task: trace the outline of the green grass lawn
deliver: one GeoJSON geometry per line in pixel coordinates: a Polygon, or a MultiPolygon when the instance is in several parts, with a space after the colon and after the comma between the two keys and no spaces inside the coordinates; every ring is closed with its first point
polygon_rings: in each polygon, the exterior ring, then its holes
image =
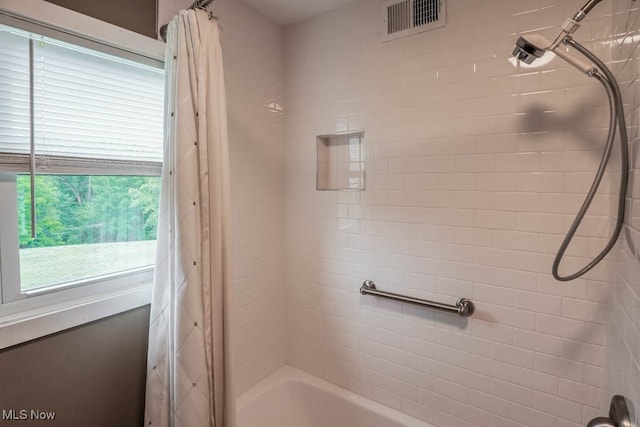
{"type": "Polygon", "coordinates": [[[155,256],[155,247],[156,241],[144,241],[91,244],[45,247],[20,249],[21,290],[25,290],[69,282],[137,268],[145,266],[153,265],[155,256]]]}

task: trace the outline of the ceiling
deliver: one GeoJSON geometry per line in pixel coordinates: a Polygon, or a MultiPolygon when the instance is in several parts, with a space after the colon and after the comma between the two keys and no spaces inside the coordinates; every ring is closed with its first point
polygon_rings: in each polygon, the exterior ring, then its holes
{"type": "Polygon", "coordinates": [[[275,22],[281,25],[287,26],[315,15],[320,14],[359,0],[243,0],[243,2],[255,9],[275,22]]]}

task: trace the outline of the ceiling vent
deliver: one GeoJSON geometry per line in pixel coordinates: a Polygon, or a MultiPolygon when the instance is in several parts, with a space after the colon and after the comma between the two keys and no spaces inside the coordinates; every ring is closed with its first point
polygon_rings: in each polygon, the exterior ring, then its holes
{"type": "Polygon", "coordinates": [[[441,27],[445,26],[445,0],[387,0],[383,2],[382,10],[383,26],[383,41],[387,41],[441,27]]]}

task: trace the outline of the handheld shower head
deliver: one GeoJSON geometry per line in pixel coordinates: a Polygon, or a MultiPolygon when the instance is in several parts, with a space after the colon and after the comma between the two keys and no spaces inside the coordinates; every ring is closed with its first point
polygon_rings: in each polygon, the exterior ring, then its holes
{"type": "Polygon", "coordinates": [[[562,26],[561,30],[552,43],[538,34],[530,34],[524,37],[518,38],[513,55],[516,59],[522,61],[527,64],[532,64],[537,59],[542,57],[547,50],[553,52],[586,74],[591,75],[594,70],[594,66],[577,57],[560,46],[563,44],[570,44],[572,34],[580,27],[580,23],[585,17],[601,0],[587,0],[587,2],[573,17],[566,20],[562,26]]]}
{"type": "Polygon", "coordinates": [[[587,62],[569,52],[562,45],[556,46],[540,34],[528,34],[518,38],[516,42],[516,47],[513,52],[513,56],[517,59],[522,61],[527,64],[531,64],[537,59],[541,58],[547,51],[551,51],[586,74],[590,74],[594,68],[593,64],[587,62]]]}
{"type": "MultiPolygon", "coordinates": [[[[587,75],[599,81],[604,87],[609,98],[610,114],[609,131],[601,162],[590,190],[559,248],[552,266],[552,274],[557,280],[566,281],[580,277],[594,267],[608,254],[615,244],[624,225],[625,203],[629,167],[628,158],[627,133],[622,98],[619,87],[613,74],[598,57],[572,38],[572,34],[580,27],[580,23],[585,17],[601,0],[588,0],[585,6],[563,24],[560,32],[552,42],[537,34],[528,34],[518,39],[513,54],[516,59],[515,64],[519,60],[526,64],[531,64],[537,59],[541,58],[549,60],[553,58],[544,54],[549,51],[554,53],[587,75]],[[585,266],[573,274],[562,277],[559,273],[559,266],[578,228],[582,222],[595,196],[610,158],[611,151],[618,129],[620,137],[622,171],[620,181],[616,227],[605,247],[585,266]]],[[[588,424],[593,427],[606,427],[619,424],[610,422],[608,418],[597,418],[588,424]]]]}
{"type": "Polygon", "coordinates": [[[539,47],[532,42],[527,39],[523,37],[519,37],[516,42],[516,47],[513,52],[513,56],[517,59],[526,63],[527,64],[532,64],[535,60],[540,58],[544,55],[546,46],[544,47],[539,47]]]}

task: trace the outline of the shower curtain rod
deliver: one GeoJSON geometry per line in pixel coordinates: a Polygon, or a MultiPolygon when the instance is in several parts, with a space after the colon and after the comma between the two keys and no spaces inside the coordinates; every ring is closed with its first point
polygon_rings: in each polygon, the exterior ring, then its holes
{"type": "MultiPolygon", "coordinates": [[[[196,0],[186,9],[204,9],[211,4],[215,0],[196,0]]],[[[159,34],[162,40],[166,42],[166,38],[168,26],[168,24],[163,24],[159,30],[159,34]]],[[[214,16],[209,12],[210,19],[214,16]]]]}
{"type": "Polygon", "coordinates": [[[215,0],[196,0],[190,5],[188,9],[203,8],[205,8],[215,0]]]}

